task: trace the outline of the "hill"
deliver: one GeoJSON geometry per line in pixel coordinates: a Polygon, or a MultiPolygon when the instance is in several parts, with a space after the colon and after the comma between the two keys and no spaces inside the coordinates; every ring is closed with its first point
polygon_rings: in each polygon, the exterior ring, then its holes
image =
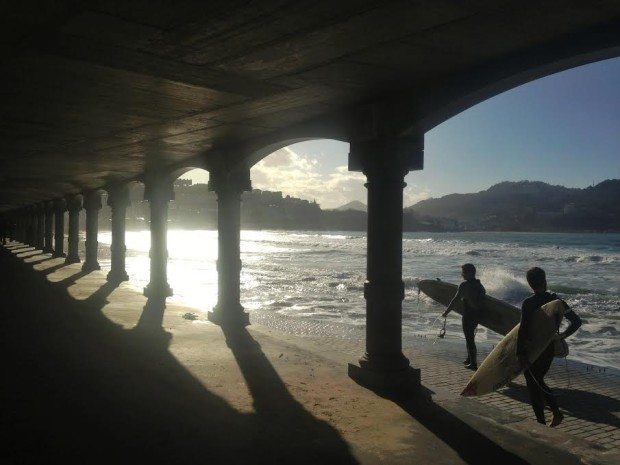
{"type": "Polygon", "coordinates": [[[351,201],[339,207],[335,208],[335,210],[340,211],[352,210],[359,211],[367,212],[367,207],[363,202],[357,201],[351,201]]]}
{"type": "Polygon", "coordinates": [[[405,210],[407,212],[434,218],[455,221],[460,229],[475,230],[569,231],[620,231],[620,179],[605,181],[597,185],[583,189],[551,185],[536,181],[504,182],[492,186],[487,190],[470,194],[453,194],[442,197],[423,200],[405,210]]]}

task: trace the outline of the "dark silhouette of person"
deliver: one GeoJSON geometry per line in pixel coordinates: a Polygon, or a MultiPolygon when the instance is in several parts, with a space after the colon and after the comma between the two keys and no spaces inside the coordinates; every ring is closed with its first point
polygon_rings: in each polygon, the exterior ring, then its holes
{"type": "MultiPolygon", "coordinates": [[[[528,336],[537,329],[530,326],[533,313],[541,311],[541,306],[558,299],[557,295],[548,292],[545,271],[538,267],[533,267],[526,273],[527,282],[535,293],[523,301],[522,308],[521,321],[518,335],[517,348],[517,355],[521,364],[525,369],[524,373],[532,407],[538,422],[546,425],[544,410],[545,404],[551,408],[553,416],[550,426],[555,427],[563,421],[563,415],[551,390],[544,381],[544,377],[548,371],[554,358],[554,352],[555,341],[551,342],[540,356],[530,364],[528,350],[528,336]]],[[[569,327],[563,332],[558,334],[559,338],[564,339],[573,334],[582,325],[581,318],[563,301],[565,308],[565,316],[570,322],[569,327]]],[[[558,333],[560,321],[558,321],[558,333]]]]}
{"type": "Polygon", "coordinates": [[[472,263],[462,264],[462,276],[464,280],[459,286],[457,292],[442,315],[445,318],[458,302],[462,301],[463,306],[462,321],[462,326],[466,341],[467,357],[463,364],[468,368],[474,370],[478,369],[477,362],[477,351],[475,343],[475,331],[479,321],[480,313],[484,304],[484,299],[486,291],[480,280],[476,279],[476,268],[472,263]]]}

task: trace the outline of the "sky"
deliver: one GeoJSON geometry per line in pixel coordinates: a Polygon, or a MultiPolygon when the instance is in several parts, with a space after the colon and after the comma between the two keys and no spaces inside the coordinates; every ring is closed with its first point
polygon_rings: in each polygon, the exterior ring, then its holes
{"type": "MultiPolygon", "coordinates": [[[[425,133],[425,170],[408,173],[403,203],[408,206],[426,198],[455,193],[479,192],[501,181],[533,180],[573,187],[586,187],[611,178],[620,178],[620,57],[572,69],[534,81],[506,92],[470,108],[425,133]]],[[[271,154],[251,169],[252,187],[267,190],[281,191],[286,194],[319,202],[323,208],[334,208],[354,200],[366,203],[365,178],[361,173],[347,171],[348,144],[331,140],[316,140],[292,145],[271,154]]],[[[195,170],[182,177],[205,183],[209,174],[195,170]]]]}

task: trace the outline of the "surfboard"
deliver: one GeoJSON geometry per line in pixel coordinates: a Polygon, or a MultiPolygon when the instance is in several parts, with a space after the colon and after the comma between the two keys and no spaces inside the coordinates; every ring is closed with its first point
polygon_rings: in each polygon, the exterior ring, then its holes
{"type": "MultiPolygon", "coordinates": [[[[521,311],[516,307],[486,294],[484,301],[484,307],[480,313],[479,318],[479,324],[503,336],[507,335],[520,321],[521,311]]],[[[418,288],[426,295],[437,302],[447,307],[457,291],[459,286],[436,279],[434,280],[422,280],[418,282],[418,288]]],[[[564,357],[568,355],[569,351],[566,341],[562,339],[556,341],[555,352],[556,357],[564,357]]],[[[454,310],[461,315],[463,311],[462,302],[456,302],[454,310]]]]}
{"type": "MultiPolygon", "coordinates": [[[[501,341],[485,359],[462,392],[461,396],[479,396],[490,393],[506,385],[523,371],[516,354],[518,333],[521,324],[517,324],[501,341]]],[[[528,354],[530,363],[536,360],[550,343],[556,338],[557,331],[565,310],[564,303],[560,300],[555,300],[542,306],[540,311],[532,313],[531,329],[528,340],[528,354]]]]}
{"type": "MultiPolygon", "coordinates": [[[[484,307],[480,313],[478,323],[502,335],[506,335],[519,323],[521,314],[520,309],[500,300],[486,295],[484,301],[484,307]]],[[[418,282],[418,288],[425,294],[442,305],[447,306],[455,295],[458,289],[457,285],[438,280],[422,280],[418,282]]],[[[462,301],[459,301],[455,306],[454,310],[458,313],[462,315],[463,311],[462,301]]]]}

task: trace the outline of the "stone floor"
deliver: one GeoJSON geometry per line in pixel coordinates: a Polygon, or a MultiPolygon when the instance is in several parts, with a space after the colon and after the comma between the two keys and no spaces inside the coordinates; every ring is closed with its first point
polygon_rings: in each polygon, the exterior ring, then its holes
{"type": "Polygon", "coordinates": [[[462,347],[447,342],[434,344],[423,341],[406,350],[415,365],[422,369],[423,390],[410,398],[384,398],[353,383],[346,375],[345,362],[362,353],[356,342],[294,337],[257,324],[233,334],[202,320],[183,320],[183,313],[193,310],[173,303],[167,308],[162,330],[149,331],[137,325],[146,300],[129,285],[111,286],[102,272],[82,273],[79,264],[66,266],[62,261],[13,243],[0,251],[0,347],[6,363],[0,393],[5,447],[0,451],[1,463],[38,463],[62,456],[63,462],[99,463],[139,457],[142,462],[193,463],[200,460],[216,463],[446,463],[585,463],[611,464],[620,462],[618,450],[618,378],[614,374],[588,370],[584,365],[569,363],[571,386],[567,387],[563,365],[555,367],[551,379],[568,417],[561,430],[545,428],[533,422],[520,383],[478,401],[457,396],[469,374],[459,364],[462,347]]]}

